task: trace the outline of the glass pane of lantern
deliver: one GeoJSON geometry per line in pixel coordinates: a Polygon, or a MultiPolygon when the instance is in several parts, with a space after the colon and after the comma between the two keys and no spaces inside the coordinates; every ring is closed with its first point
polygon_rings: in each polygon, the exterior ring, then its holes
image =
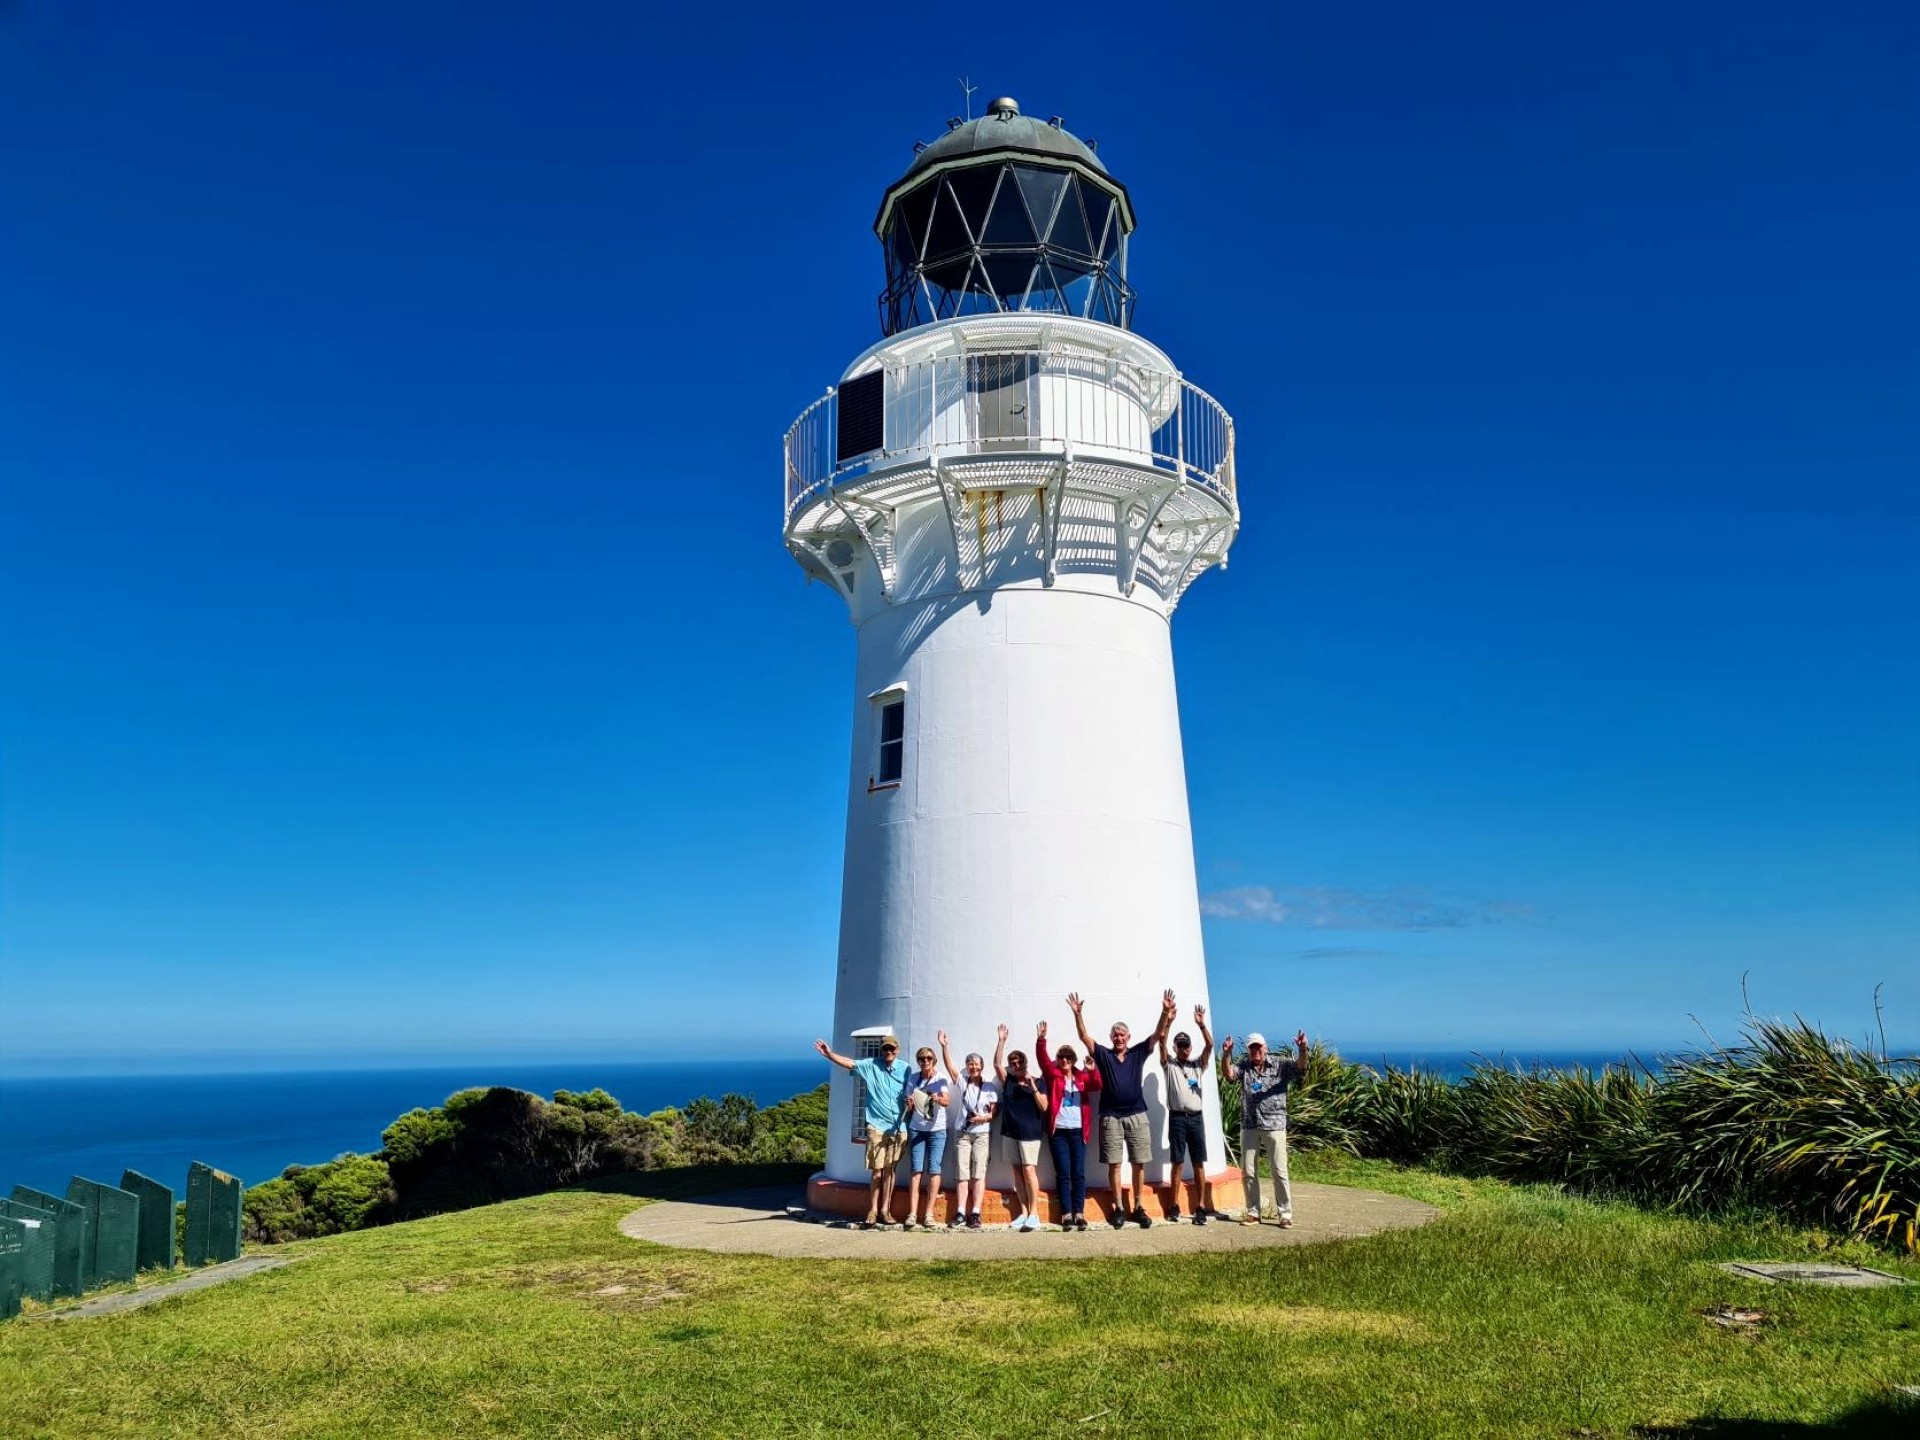
{"type": "Polygon", "coordinates": [[[983,243],[996,246],[1009,245],[1030,246],[1034,243],[1035,235],[1019,185],[1012,173],[1004,172],[987,221],[983,243]]]}
{"type": "Polygon", "coordinates": [[[890,251],[903,268],[915,263],[922,255],[937,186],[923,186],[901,198],[896,204],[892,224],[890,251]]]}
{"type": "Polygon", "coordinates": [[[1118,223],[1111,223],[1116,217],[1116,208],[1111,196],[1088,186],[1084,197],[1088,219],[1090,242],[1087,253],[1100,254],[1112,254],[1111,250],[1097,248],[1104,244],[1110,246],[1118,236],[1119,228],[1118,223]]]}
{"type": "Polygon", "coordinates": [[[971,245],[971,236],[961,217],[959,209],[948,185],[943,181],[936,186],[937,198],[931,222],[925,253],[928,258],[938,258],[966,251],[971,245]]]}
{"type": "Polygon", "coordinates": [[[1037,235],[1046,236],[1051,225],[1055,209],[1068,178],[1063,172],[1047,170],[1029,166],[1017,166],[1013,171],[1032,217],[1037,235]]]}
{"type": "Polygon", "coordinates": [[[985,229],[998,171],[990,168],[957,171],[948,177],[948,186],[957,202],[972,242],[978,243],[985,229]]]}
{"type": "Polygon", "coordinates": [[[1020,308],[1034,267],[1034,257],[1031,251],[1006,253],[990,253],[983,259],[988,279],[1005,308],[1020,308]]]}
{"type": "Polygon", "coordinates": [[[1081,183],[1073,178],[1066,187],[1064,196],[1048,238],[1050,244],[1083,255],[1093,254],[1080,202],[1081,183]]]}

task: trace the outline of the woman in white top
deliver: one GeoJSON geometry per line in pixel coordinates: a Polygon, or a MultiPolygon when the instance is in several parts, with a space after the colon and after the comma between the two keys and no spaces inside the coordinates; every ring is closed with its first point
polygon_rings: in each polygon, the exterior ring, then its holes
{"type": "Polygon", "coordinates": [[[986,1076],[984,1058],[976,1052],[966,1055],[963,1071],[955,1069],[945,1030],[938,1033],[943,1063],[957,1091],[957,1100],[952,1109],[956,1126],[956,1208],[948,1224],[963,1224],[972,1231],[982,1228],[981,1212],[990,1153],[993,1120],[998,1108],[1000,1088],[996,1081],[986,1076]]]}

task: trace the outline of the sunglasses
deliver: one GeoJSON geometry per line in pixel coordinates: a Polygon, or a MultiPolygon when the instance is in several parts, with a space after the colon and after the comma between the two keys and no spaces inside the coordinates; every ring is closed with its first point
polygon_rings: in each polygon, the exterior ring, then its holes
{"type": "Polygon", "coordinates": [[[888,1054],[897,1053],[898,1046],[881,1046],[881,1053],[888,1054]]]}

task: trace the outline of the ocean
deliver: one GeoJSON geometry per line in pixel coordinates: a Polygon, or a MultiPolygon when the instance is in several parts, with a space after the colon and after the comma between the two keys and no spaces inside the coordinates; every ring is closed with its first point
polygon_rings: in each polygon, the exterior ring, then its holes
{"type": "Polygon", "coordinates": [[[463,1087],[502,1085],[550,1096],[556,1088],[609,1090],[629,1110],[646,1112],[736,1090],[768,1106],[827,1080],[831,1068],[819,1058],[729,1062],[577,1063],[491,1063],[442,1068],[68,1078],[0,1079],[0,1195],[19,1183],[62,1194],[71,1176],[116,1183],[129,1167],[184,1192],[186,1168],[197,1159],[253,1183],[276,1177],[290,1164],[318,1164],[348,1151],[378,1151],[382,1132],[399,1114],[416,1107],[432,1107],[463,1087]]]}
{"type": "MultiPolygon", "coordinates": [[[[456,1090],[499,1084],[550,1096],[556,1088],[608,1090],[630,1110],[647,1112],[734,1090],[767,1105],[814,1087],[831,1073],[823,1060],[782,1058],[761,1061],[616,1063],[483,1063],[454,1067],[229,1074],[0,1079],[0,1195],[17,1182],[61,1194],[73,1175],[115,1184],[129,1167],[183,1191],[187,1166],[198,1159],[252,1184],[277,1176],[290,1164],[318,1164],[348,1151],[375,1152],[385,1126],[407,1109],[435,1106],[456,1090]]],[[[1378,1066],[1385,1062],[1457,1077],[1477,1056],[1460,1051],[1357,1047],[1341,1052],[1351,1060],[1378,1066]]],[[[1622,1058],[1622,1051],[1516,1051],[1498,1059],[1525,1065],[1593,1066],[1622,1058]]]]}

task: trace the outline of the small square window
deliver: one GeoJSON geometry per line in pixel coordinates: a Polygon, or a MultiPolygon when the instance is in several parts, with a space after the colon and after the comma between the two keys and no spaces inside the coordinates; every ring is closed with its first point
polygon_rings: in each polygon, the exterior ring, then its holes
{"type": "MultiPolygon", "coordinates": [[[[851,1141],[856,1144],[864,1144],[867,1138],[867,1128],[865,1117],[867,1091],[864,1081],[855,1076],[851,1141]]],[[[855,1060],[879,1059],[882,1053],[881,1049],[882,1033],[876,1031],[867,1033],[856,1032],[855,1060]]]]}

